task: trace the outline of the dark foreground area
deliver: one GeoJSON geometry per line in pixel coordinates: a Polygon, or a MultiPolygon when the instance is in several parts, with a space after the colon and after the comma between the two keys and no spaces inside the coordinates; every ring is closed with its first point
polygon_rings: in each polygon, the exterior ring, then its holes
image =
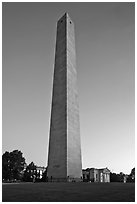
{"type": "Polygon", "coordinates": [[[49,201],[56,202],[62,201],[73,202],[82,202],[86,201],[95,202],[134,202],[135,200],[135,184],[133,183],[86,183],[80,182],[82,183],[25,183],[3,184],[2,189],[2,201],[7,202],[9,201],[14,202],[51,202],[49,201]]]}

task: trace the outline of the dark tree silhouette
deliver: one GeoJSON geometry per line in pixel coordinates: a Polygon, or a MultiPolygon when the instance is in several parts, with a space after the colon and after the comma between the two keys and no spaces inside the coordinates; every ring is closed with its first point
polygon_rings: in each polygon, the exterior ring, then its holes
{"type": "Polygon", "coordinates": [[[18,150],[13,150],[15,151],[9,152],[6,151],[2,156],[2,178],[5,180],[14,180],[12,179],[20,180],[22,177],[25,163],[25,159],[22,155],[22,152],[18,150]]]}
{"type": "Polygon", "coordinates": [[[135,166],[131,171],[132,180],[133,179],[135,179],[135,166]]]}
{"type": "Polygon", "coordinates": [[[135,166],[131,171],[130,175],[128,177],[127,182],[135,182],[135,166]]]}
{"type": "Polygon", "coordinates": [[[124,180],[124,176],[126,175],[122,172],[118,173],[120,174],[112,173],[110,173],[110,182],[123,182],[124,180]]]}
{"type": "Polygon", "coordinates": [[[23,179],[25,181],[29,181],[27,182],[32,181],[33,181],[34,175],[37,176],[36,167],[36,165],[32,162],[26,167],[26,171],[25,169],[23,179]]]}
{"type": "Polygon", "coordinates": [[[10,180],[11,175],[10,168],[10,153],[6,151],[2,156],[2,178],[6,180],[10,180]]]}
{"type": "Polygon", "coordinates": [[[110,182],[118,182],[118,177],[116,173],[110,173],[110,182]]]}

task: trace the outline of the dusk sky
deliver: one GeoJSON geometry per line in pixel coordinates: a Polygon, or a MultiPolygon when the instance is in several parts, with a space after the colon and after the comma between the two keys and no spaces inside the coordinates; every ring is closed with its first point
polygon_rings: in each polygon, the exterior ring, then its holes
{"type": "Polygon", "coordinates": [[[82,167],[85,168],[89,167],[100,168],[108,167],[113,172],[120,173],[118,172],[130,173],[135,164],[135,148],[134,113],[135,109],[134,104],[134,82],[135,65],[134,48],[135,41],[134,18],[134,3],[122,3],[118,2],[102,3],[97,2],[83,3],[56,3],[58,2],[29,3],[25,2],[21,3],[4,2],[2,13],[3,59],[3,68],[2,72],[3,82],[2,98],[3,108],[3,122],[2,129],[3,133],[2,152],[11,151],[17,149],[22,151],[28,165],[32,160],[36,165],[43,166],[47,166],[49,136],[50,118],[52,94],[56,32],[56,24],[59,18],[66,12],[68,12],[75,25],[76,51],[80,115],[81,144],[82,152],[82,167]]]}

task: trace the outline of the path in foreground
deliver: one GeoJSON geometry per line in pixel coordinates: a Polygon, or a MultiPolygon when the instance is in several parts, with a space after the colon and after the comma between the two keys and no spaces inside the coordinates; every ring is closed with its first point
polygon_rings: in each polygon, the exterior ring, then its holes
{"type": "Polygon", "coordinates": [[[82,202],[86,201],[95,202],[106,202],[104,201],[111,202],[134,202],[135,200],[135,184],[133,183],[79,183],[21,183],[19,184],[3,184],[2,189],[2,201],[21,202],[50,202],[50,201],[54,202],[65,201],[69,202],[73,202],[77,201],[78,202],[82,201],[82,202]]]}

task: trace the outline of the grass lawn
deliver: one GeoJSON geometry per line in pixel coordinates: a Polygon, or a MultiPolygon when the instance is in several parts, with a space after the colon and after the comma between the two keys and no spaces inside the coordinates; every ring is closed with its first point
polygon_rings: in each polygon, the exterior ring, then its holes
{"type": "Polygon", "coordinates": [[[135,200],[135,184],[133,183],[86,183],[80,182],[82,183],[31,183],[7,184],[3,184],[2,189],[2,201],[17,202],[51,202],[49,201],[56,202],[62,201],[71,202],[78,202],[82,201],[82,202],[86,201],[93,202],[134,202],[135,200]]]}

